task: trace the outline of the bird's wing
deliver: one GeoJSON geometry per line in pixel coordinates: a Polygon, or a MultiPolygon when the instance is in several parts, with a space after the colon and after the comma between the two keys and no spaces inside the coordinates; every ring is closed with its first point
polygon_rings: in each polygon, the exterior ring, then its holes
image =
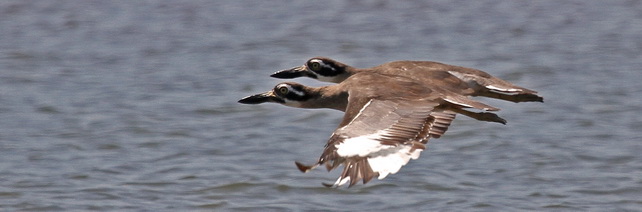
{"type": "Polygon", "coordinates": [[[352,104],[348,106],[343,122],[330,138],[319,160],[318,165],[325,164],[329,171],[340,165],[344,165],[344,169],[337,181],[332,186],[340,186],[349,182],[350,187],[362,179],[365,184],[375,176],[382,180],[389,174],[394,174],[411,159],[417,159],[430,137],[439,137],[446,131],[454,117],[453,112],[439,111],[434,111],[439,102],[427,100],[408,101],[404,100],[386,100],[370,99],[364,104],[352,104]]]}

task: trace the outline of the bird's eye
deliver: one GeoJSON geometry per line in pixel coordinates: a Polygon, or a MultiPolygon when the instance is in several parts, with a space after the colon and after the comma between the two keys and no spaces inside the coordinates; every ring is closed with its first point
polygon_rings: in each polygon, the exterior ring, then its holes
{"type": "Polygon", "coordinates": [[[281,86],[283,87],[278,88],[278,92],[281,94],[287,94],[289,91],[287,87],[285,86],[281,86]]]}
{"type": "Polygon", "coordinates": [[[321,64],[318,62],[311,62],[310,67],[311,70],[314,71],[319,71],[321,68],[321,64]]]}

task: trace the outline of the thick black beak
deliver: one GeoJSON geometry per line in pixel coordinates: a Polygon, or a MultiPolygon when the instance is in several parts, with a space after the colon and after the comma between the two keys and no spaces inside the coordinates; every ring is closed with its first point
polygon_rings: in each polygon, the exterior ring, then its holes
{"type": "Polygon", "coordinates": [[[306,76],[314,78],[317,77],[313,74],[308,73],[305,66],[298,66],[300,67],[296,67],[276,72],[269,76],[276,78],[285,79],[289,79],[306,76]]]}
{"type": "Polygon", "coordinates": [[[277,96],[276,95],[275,96],[273,91],[268,91],[268,92],[257,94],[240,99],[238,102],[244,104],[259,104],[269,102],[281,103],[285,103],[285,101],[277,96]]]}

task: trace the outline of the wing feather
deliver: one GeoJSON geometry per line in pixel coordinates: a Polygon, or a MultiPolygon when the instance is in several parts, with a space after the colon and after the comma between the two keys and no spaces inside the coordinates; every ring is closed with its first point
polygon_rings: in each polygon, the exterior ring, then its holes
{"type": "MultiPolygon", "coordinates": [[[[427,129],[428,136],[434,138],[439,138],[445,133],[452,122],[455,118],[457,114],[451,111],[442,111],[440,112],[435,112],[431,113],[431,116],[433,116],[435,120],[430,124],[433,124],[429,127],[427,129]]],[[[421,142],[426,144],[427,140],[426,138],[426,142],[421,142]]]]}
{"type": "Polygon", "coordinates": [[[405,101],[401,102],[390,100],[380,100],[372,99],[359,108],[348,108],[343,119],[352,119],[346,125],[338,128],[330,138],[317,164],[325,164],[329,171],[343,164],[344,168],[336,182],[332,184],[325,184],[329,186],[354,185],[361,180],[366,183],[376,176],[380,179],[395,173],[412,159],[417,159],[421,151],[425,149],[425,144],[431,135],[441,136],[454,118],[454,114],[450,112],[438,112],[434,111],[438,103],[429,101],[405,101]],[[350,117],[350,110],[355,110],[359,112],[350,117]]]}

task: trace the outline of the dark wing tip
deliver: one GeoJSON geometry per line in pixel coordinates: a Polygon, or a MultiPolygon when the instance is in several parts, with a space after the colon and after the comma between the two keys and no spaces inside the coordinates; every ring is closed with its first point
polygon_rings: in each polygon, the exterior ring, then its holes
{"type": "Polygon", "coordinates": [[[313,169],[319,164],[311,165],[305,165],[299,162],[296,162],[295,160],[295,164],[297,167],[301,172],[305,173],[311,170],[312,169],[313,169]]]}
{"type": "Polygon", "coordinates": [[[538,97],[536,100],[538,102],[542,102],[543,104],[544,100],[543,97],[539,96],[538,97]]]}
{"type": "Polygon", "coordinates": [[[543,97],[540,96],[536,94],[532,94],[528,93],[530,94],[519,94],[516,96],[518,100],[518,101],[523,102],[544,102],[543,97]]]}
{"type": "Polygon", "coordinates": [[[322,185],[328,188],[330,188],[334,187],[334,184],[328,183],[324,183],[326,182],[322,183],[322,185]]]}
{"type": "Polygon", "coordinates": [[[483,112],[485,113],[479,113],[483,118],[484,116],[485,121],[496,122],[496,123],[500,123],[504,125],[508,124],[507,123],[507,121],[496,114],[494,113],[483,112]]]}

